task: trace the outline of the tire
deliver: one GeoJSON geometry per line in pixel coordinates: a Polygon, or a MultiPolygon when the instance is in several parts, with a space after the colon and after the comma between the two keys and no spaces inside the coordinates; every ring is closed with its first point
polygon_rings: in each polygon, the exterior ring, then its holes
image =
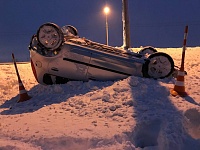
{"type": "Polygon", "coordinates": [[[169,76],[173,73],[174,69],[174,62],[172,58],[168,54],[160,52],[156,52],[158,53],[151,54],[146,61],[143,66],[142,71],[144,77],[152,78],[157,79],[161,79],[169,76]]]}
{"type": "Polygon", "coordinates": [[[69,33],[72,34],[74,36],[78,36],[78,31],[74,26],[68,25],[66,25],[61,28],[62,31],[65,36],[70,36],[68,35],[69,33]]]}
{"type": "Polygon", "coordinates": [[[41,26],[40,27],[37,32],[37,36],[38,42],[41,46],[49,50],[54,50],[59,48],[62,44],[64,40],[64,36],[60,28],[60,27],[53,23],[46,23],[41,26]],[[51,33],[48,33],[49,32],[51,33]]]}
{"type": "Polygon", "coordinates": [[[29,47],[28,46],[29,50],[33,49],[31,50],[37,50],[36,46],[38,43],[36,35],[33,35],[30,42],[29,47]]]}
{"type": "Polygon", "coordinates": [[[157,52],[157,50],[152,47],[147,47],[143,48],[143,49],[139,51],[139,54],[146,57],[147,59],[148,57],[148,56],[152,54],[157,52]]]}

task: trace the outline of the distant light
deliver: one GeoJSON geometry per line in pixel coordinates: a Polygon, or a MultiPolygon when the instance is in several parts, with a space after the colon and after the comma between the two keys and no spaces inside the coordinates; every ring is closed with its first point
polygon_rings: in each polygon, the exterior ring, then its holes
{"type": "Polygon", "coordinates": [[[106,6],[104,9],[104,13],[107,14],[108,14],[110,10],[109,7],[106,6]]]}

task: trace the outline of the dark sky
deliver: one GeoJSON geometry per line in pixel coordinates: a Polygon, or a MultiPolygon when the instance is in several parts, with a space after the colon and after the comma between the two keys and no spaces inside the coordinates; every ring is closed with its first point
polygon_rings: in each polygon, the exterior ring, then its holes
{"type": "MultiPolygon", "coordinates": [[[[55,23],[61,27],[67,24],[75,26],[78,30],[80,36],[85,37],[96,42],[105,43],[105,15],[103,12],[103,8],[107,2],[110,7],[110,13],[108,17],[109,31],[109,45],[116,46],[122,46],[122,17],[121,13],[122,9],[122,0],[0,0],[0,60],[10,56],[12,52],[19,57],[29,57],[28,46],[32,35],[36,33],[40,25],[47,22],[51,22],[55,23]]],[[[129,0],[129,12],[131,36],[131,47],[137,47],[150,45],[156,47],[182,47],[184,30],[185,26],[188,25],[189,29],[187,44],[189,46],[200,46],[200,0],[129,0]]]]}

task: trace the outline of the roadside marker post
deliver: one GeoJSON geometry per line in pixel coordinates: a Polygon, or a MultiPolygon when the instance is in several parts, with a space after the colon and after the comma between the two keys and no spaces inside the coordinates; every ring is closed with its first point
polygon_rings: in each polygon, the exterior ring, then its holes
{"type": "Polygon", "coordinates": [[[170,92],[172,96],[176,96],[178,95],[182,97],[184,97],[188,95],[187,91],[186,93],[185,91],[184,76],[186,75],[184,69],[184,64],[185,56],[186,46],[187,38],[188,30],[188,26],[186,26],[185,29],[184,35],[183,48],[182,53],[181,66],[178,72],[178,74],[175,84],[174,89],[171,89],[170,92]]]}
{"type": "Polygon", "coordinates": [[[32,98],[32,97],[28,95],[26,90],[21,80],[18,70],[15,58],[13,52],[12,54],[12,58],[14,63],[15,69],[17,75],[19,86],[19,93],[20,97],[18,101],[17,100],[18,104],[20,102],[26,101],[32,98]]]}

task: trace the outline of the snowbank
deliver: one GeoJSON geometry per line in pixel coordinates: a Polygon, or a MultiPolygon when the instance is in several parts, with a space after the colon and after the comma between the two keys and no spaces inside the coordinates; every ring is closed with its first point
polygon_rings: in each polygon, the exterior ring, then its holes
{"type": "MultiPolygon", "coordinates": [[[[184,98],[180,97],[174,97],[170,95],[169,89],[174,87],[175,80],[170,78],[159,80],[149,79],[132,76],[122,80],[113,82],[109,81],[105,82],[92,81],[86,82],[76,81],[61,85],[44,86],[37,83],[34,78],[30,67],[30,63],[18,64],[19,72],[24,85],[29,95],[33,97],[28,101],[20,103],[16,103],[19,97],[18,83],[13,64],[0,64],[0,115],[0,149],[5,150],[11,149],[30,150],[90,150],[137,150],[141,149],[150,150],[187,150],[191,149],[195,150],[199,150],[200,146],[200,50],[199,46],[192,48],[187,48],[185,62],[185,69],[188,74],[185,78],[185,86],[189,96],[184,98]]],[[[182,48],[159,48],[156,50],[165,52],[172,56],[176,65],[180,65],[182,48]]]]}

